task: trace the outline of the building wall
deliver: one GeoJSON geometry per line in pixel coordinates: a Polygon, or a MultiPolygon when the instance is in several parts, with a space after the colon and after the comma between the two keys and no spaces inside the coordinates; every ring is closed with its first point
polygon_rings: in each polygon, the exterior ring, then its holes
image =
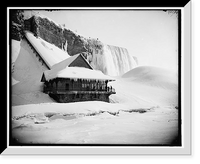
{"type": "Polygon", "coordinates": [[[71,102],[86,101],[104,101],[109,102],[109,96],[114,93],[107,91],[107,82],[105,81],[101,81],[82,79],[68,79],[61,78],[52,80],[49,81],[50,85],[50,90],[48,90],[48,95],[57,101],[63,103],[71,102]],[[70,92],[70,94],[69,95],[67,91],[86,91],[87,92],[70,92]],[[66,88],[66,84],[70,85],[68,90],[66,88]],[[92,91],[94,92],[89,92],[92,91]]]}
{"type": "Polygon", "coordinates": [[[66,79],[58,78],[60,79],[50,80],[48,86],[50,87],[54,87],[50,90],[55,91],[87,91],[91,91],[91,90],[95,91],[99,91],[106,90],[107,86],[107,83],[102,81],[91,80],[77,79],[66,79]],[[67,83],[69,85],[68,90],[66,87],[67,83]]]}
{"type": "Polygon", "coordinates": [[[90,65],[85,61],[81,55],[80,55],[68,66],[71,67],[84,67],[85,68],[92,69],[90,65]]]}

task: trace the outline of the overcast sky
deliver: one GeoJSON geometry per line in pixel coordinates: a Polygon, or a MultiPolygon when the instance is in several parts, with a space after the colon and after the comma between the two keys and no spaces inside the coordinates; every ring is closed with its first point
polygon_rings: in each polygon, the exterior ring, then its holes
{"type": "Polygon", "coordinates": [[[43,15],[45,15],[59,24],[65,24],[66,28],[76,32],[81,35],[87,37],[98,38],[103,42],[108,44],[127,48],[130,54],[138,58],[139,65],[143,65],[154,66],[162,67],[170,69],[177,69],[178,57],[178,20],[176,14],[169,14],[161,10],[94,10],[63,10],[50,12],[46,11],[39,10],[38,12],[43,15]]]}

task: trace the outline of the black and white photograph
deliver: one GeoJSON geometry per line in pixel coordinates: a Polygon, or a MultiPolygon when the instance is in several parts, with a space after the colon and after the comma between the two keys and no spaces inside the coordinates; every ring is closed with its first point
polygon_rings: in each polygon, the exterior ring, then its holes
{"type": "Polygon", "coordinates": [[[93,155],[120,156],[189,155],[193,153],[192,145],[194,141],[192,137],[194,123],[192,117],[194,113],[192,106],[192,84],[193,72],[192,63],[194,56],[192,51],[193,45],[192,37],[194,32],[192,26],[194,13],[191,13],[194,7],[193,0],[183,5],[166,5],[153,7],[7,7],[7,52],[6,59],[7,63],[6,96],[6,117],[2,116],[7,126],[4,136],[3,128],[1,135],[7,140],[2,142],[7,148],[1,153],[0,157],[43,155],[51,157],[58,156],[83,156],[93,155]]]}
{"type": "Polygon", "coordinates": [[[20,154],[20,148],[22,154],[32,155],[33,153],[49,155],[59,154],[59,150],[62,155],[86,155],[90,154],[95,155],[101,154],[108,155],[115,155],[154,154],[154,150],[159,155],[165,154],[165,150],[172,154],[188,154],[191,150],[191,142],[190,129],[192,123],[190,119],[192,110],[190,104],[191,90],[187,86],[191,85],[190,73],[191,53],[183,44],[191,42],[191,35],[184,32],[191,30],[189,18],[186,13],[192,9],[192,5],[189,1],[186,8],[174,7],[141,8],[99,7],[11,7],[7,8],[7,106],[7,148],[3,154],[20,154]]]}
{"type": "Polygon", "coordinates": [[[182,147],[181,108],[181,39],[181,9],[132,9],[78,8],[74,9],[64,8],[9,8],[9,17],[10,67],[10,117],[9,136],[10,146],[112,146],[169,146],[182,147]]]}

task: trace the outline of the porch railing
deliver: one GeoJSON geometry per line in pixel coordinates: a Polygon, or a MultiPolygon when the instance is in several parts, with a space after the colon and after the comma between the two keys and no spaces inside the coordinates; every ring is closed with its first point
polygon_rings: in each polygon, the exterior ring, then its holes
{"type": "Polygon", "coordinates": [[[102,92],[115,93],[115,89],[111,87],[106,87],[105,89],[103,88],[98,88],[100,89],[94,88],[86,88],[88,87],[84,88],[68,88],[70,89],[62,88],[47,87],[44,87],[43,90],[45,93],[52,92],[56,93],[57,92],[61,92],[76,91],[91,91],[102,92]]]}

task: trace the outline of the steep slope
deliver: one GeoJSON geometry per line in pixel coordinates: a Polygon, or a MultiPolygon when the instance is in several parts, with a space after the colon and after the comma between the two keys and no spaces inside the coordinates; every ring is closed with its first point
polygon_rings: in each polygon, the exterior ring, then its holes
{"type": "Polygon", "coordinates": [[[40,56],[41,58],[47,66],[49,68],[50,68],[54,65],[70,57],[67,52],[62,50],[56,46],[52,44],[51,44],[39,37],[35,37],[33,33],[26,31],[25,34],[26,39],[27,39],[30,44],[40,56]]]}
{"type": "Polygon", "coordinates": [[[49,69],[44,66],[39,60],[40,60],[39,55],[37,58],[36,55],[29,45],[26,40],[22,40],[20,44],[20,50],[17,58],[14,64],[15,65],[14,70],[12,74],[13,79],[17,80],[19,82],[17,83],[12,85],[12,105],[17,105],[33,103],[43,102],[51,102],[52,100],[48,98],[48,96],[42,94],[42,84],[40,81],[43,71],[49,69]],[[42,98],[44,100],[41,100],[41,96],[42,98]]]}
{"type": "Polygon", "coordinates": [[[54,45],[47,42],[39,37],[35,37],[33,33],[25,31],[25,35],[23,40],[19,41],[12,40],[11,51],[12,55],[11,60],[12,58],[12,104],[15,105],[46,102],[53,102],[47,95],[42,93],[42,87],[41,78],[44,71],[50,69],[54,65],[65,59],[66,59],[70,56],[66,52],[54,45]]]}

